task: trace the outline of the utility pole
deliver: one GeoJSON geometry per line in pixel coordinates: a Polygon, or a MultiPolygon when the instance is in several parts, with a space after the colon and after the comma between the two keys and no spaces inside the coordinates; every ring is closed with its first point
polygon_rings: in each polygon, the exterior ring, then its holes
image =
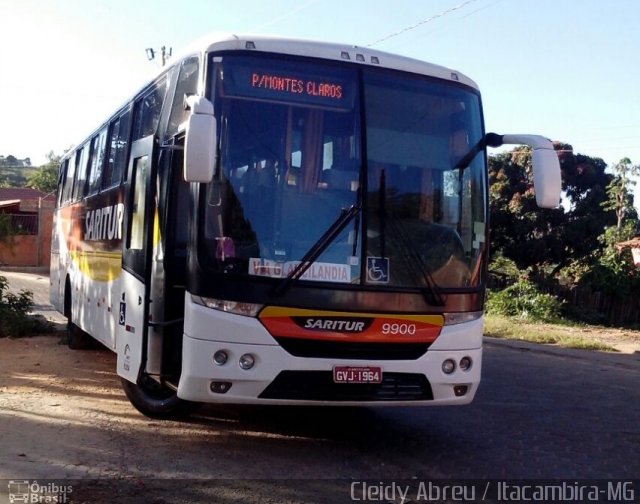
{"type": "MultiPolygon", "coordinates": [[[[168,48],[164,46],[160,47],[161,60],[161,64],[163,68],[166,64],[166,62],[172,55],[172,48],[170,47],[168,48]]],[[[156,51],[152,48],[146,48],[146,54],[149,61],[154,60],[156,55],[156,51]]]]}

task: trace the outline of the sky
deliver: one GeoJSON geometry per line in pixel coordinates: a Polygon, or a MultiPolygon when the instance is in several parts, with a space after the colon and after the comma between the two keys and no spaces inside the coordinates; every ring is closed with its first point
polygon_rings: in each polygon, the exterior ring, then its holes
{"type": "Polygon", "coordinates": [[[573,145],[574,152],[602,158],[610,167],[625,157],[640,165],[640,2],[634,0],[179,0],[0,0],[0,155],[30,158],[34,165],[44,163],[47,152],[59,153],[79,142],[142,86],[158,70],[160,60],[148,61],[145,48],[171,47],[175,54],[193,40],[213,31],[260,34],[312,39],[372,47],[449,67],[470,76],[481,88],[487,132],[537,134],[573,145]]]}

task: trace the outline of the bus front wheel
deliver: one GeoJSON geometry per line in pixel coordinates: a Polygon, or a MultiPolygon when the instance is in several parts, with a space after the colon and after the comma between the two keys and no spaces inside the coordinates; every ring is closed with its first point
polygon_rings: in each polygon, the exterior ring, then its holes
{"type": "Polygon", "coordinates": [[[188,415],[193,408],[194,403],[179,399],[176,392],[170,388],[145,375],[143,375],[136,384],[121,377],[122,386],[127,397],[134,407],[140,412],[146,416],[159,419],[166,418],[171,418],[188,415]]]}

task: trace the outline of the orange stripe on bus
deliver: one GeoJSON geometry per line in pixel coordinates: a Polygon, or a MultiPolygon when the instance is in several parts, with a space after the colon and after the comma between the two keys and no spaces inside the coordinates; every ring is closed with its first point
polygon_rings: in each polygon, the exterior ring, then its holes
{"type": "Polygon", "coordinates": [[[259,318],[268,331],[275,337],[337,341],[383,343],[431,343],[439,336],[444,322],[442,315],[389,314],[309,310],[283,307],[267,307],[260,313],[259,318]]]}

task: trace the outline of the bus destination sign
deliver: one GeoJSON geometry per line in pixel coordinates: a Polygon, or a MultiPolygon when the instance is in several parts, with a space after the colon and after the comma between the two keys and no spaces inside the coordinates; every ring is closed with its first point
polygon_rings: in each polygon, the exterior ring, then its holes
{"type": "Polygon", "coordinates": [[[302,105],[315,106],[348,110],[354,106],[356,77],[352,79],[329,69],[325,72],[320,68],[307,72],[299,69],[279,68],[267,68],[255,65],[234,63],[225,68],[223,86],[225,96],[231,96],[289,103],[294,102],[302,105]]]}
{"type": "Polygon", "coordinates": [[[343,97],[343,86],[341,83],[329,82],[321,82],[310,79],[306,80],[290,76],[282,76],[258,72],[251,73],[251,87],[286,93],[290,93],[339,100],[343,97]]]}

